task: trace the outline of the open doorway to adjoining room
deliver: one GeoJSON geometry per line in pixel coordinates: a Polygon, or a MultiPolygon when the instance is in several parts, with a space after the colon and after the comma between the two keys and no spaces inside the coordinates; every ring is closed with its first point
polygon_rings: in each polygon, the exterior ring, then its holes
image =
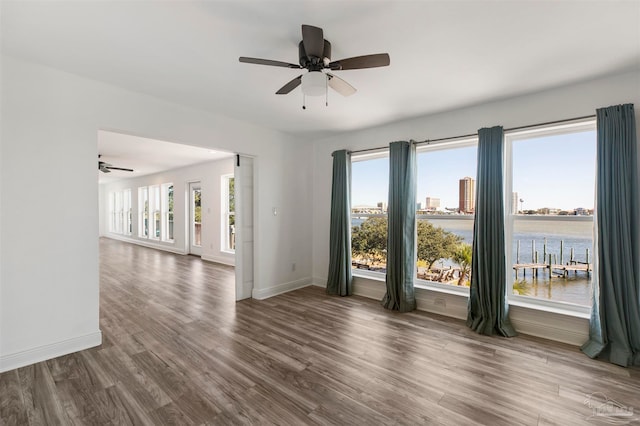
{"type": "Polygon", "coordinates": [[[182,255],[199,256],[201,261],[212,262],[242,269],[236,273],[236,300],[251,297],[253,269],[253,224],[245,224],[242,231],[236,232],[243,222],[243,217],[253,218],[253,159],[242,162],[244,169],[239,166],[241,157],[233,153],[130,135],[123,132],[99,130],[98,137],[99,237],[182,255]],[[235,249],[240,234],[246,243],[235,249]],[[252,210],[250,215],[241,215],[244,208],[252,210]],[[238,182],[242,188],[236,191],[238,182]]]}

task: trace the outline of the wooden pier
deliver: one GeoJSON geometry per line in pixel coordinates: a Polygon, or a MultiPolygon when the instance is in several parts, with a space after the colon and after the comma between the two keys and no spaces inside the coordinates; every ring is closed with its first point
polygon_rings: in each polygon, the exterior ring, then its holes
{"type": "Polygon", "coordinates": [[[536,250],[535,240],[531,240],[531,251],[532,255],[531,263],[520,263],[520,240],[517,241],[516,256],[516,262],[513,266],[515,273],[515,279],[519,279],[519,272],[521,269],[524,278],[528,269],[531,271],[533,277],[538,277],[540,269],[546,272],[550,278],[567,278],[570,272],[586,272],[588,277],[592,271],[592,266],[590,262],[590,252],[587,247],[585,254],[586,262],[577,261],[575,258],[574,248],[570,248],[570,260],[564,264],[564,241],[560,239],[559,259],[558,263],[558,255],[547,252],[547,237],[544,238],[542,258],[543,262],[539,263],[539,254],[536,250]]]}
{"type": "Polygon", "coordinates": [[[519,279],[519,271],[522,271],[524,278],[527,274],[527,270],[531,270],[531,276],[538,277],[540,269],[547,274],[550,278],[568,277],[570,272],[586,272],[588,276],[592,271],[592,266],[590,263],[574,262],[562,265],[564,264],[525,263],[519,264],[514,264],[513,268],[515,272],[515,278],[519,279]]]}

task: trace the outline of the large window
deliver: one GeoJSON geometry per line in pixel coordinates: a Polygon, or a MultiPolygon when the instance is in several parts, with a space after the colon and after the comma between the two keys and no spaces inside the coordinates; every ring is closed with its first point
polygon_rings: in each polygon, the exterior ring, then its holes
{"type": "Polygon", "coordinates": [[[470,283],[471,263],[475,199],[475,182],[477,158],[477,138],[432,145],[419,146],[417,156],[417,253],[417,279],[449,285],[469,287],[470,283]]]}
{"type": "Polygon", "coordinates": [[[123,201],[124,223],[124,235],[132,235],[132,218],[131,189],[125,189],[123,192],[123,201]]]}
{"type": "MultiPolygon", "coordinates": [[[[593,216],[595,177],[595,121],[583,121],[541,128],[536,128],[505,133],[505,188],[504,199],[509,301],[532,302],[566,307],[580,311],[586,309],[565,304],[589,306],[594,257],[593,246],[593,216]]],[[[477,138],[419,146],[417,156],[417,279],[435,287],[443,285],[466,287],[470,286],[476,188],[477,138]]],[[[386,153],[352,157],[352,251],[353,267],[382,273],[386,271],[388,158],[386,153]]]]}
{"type": "Polygon", "coordinates": [[[110,214],[109,223],[109,231],[115,234],[117,225],[116,197],[116,192],[109,192],[109,210],[110,214]]]}
{"type": "Polygon", "coordinates": [[[223,198],[222,202],[223,210],[223,218],[222,249],[228,251],[235,251],[235,239],[236,235],[235,230],[235,181],[233,175],[227,175],[222,177],[222,190],[223,198]]]}
{"type": "Polygon", "coordinates": [[[152,219],[151,224],[150,237],[154,239],[160,239],[161,233],[161,212],[160,208],[161,204],[160,193],[160,186],[154,185],[149,187],[149,199],[151,218],[152,219]]]}
{"type": "Polygon", "coordinates": [[[123,192],[119,191],[115,193],[115,233],[122,234],[123,232],[124,213],[123,206],[123,192]]]}
{"type": "Polygon", "coordinates": [[[389,161],[387,153],[380,155],[365,155],[352,158],[352,263],[354,268],[379,272],[386,272],[387,222],[388,178],[389,161]]]}
{"type": "Polygon", "coordinates": [[[202,192],[200,186],[191,186],[191,221],[192,219],[191,229],[192,245],[196,247],[201,247],[202,227],[202,222],[201,218],[202,214],[202,198],[201,200],[202,192]]]}
{"type": "Polygon", "coordinates": [[[139,214],[138,227],[138,236],[142,238],[148,238],[149,234],[149,193],[147,187],[139,187],[138,190],[138,210],[139,214]]]}
{"type": "Polygon", "coordinates": [[[540,299],[590,306],[590,290],[593,271],[593,208],[594,204],[596,139],[594,122],[583,122],[507,134],[507,164],[511,163],[511,177],[507,186],[506,204],[509,222],[507,233],[508,263],[512,269],[510,276],[513,292],[511,300],[527,300],[540,299]]]}
{"type": "Polygon", "coordinates": [[[174,238],[174,187],[172,183],[162,184],[162,215],[163,217],[162,236],[163,241],[173,242],[174,238]]]}

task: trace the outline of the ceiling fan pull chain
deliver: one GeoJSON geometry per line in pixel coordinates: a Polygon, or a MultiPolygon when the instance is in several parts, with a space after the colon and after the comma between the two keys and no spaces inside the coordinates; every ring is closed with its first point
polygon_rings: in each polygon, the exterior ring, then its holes
{"type": "Polygon", "coordinates": [[[325,106],[328,107],[328,80],[329,80],[328,76],[326,76],[325,81],[325,106]]]}
{"type": "Polygon", "coordinates": [[[306,110],[306,96],[303,91],[303,102],[302,109],[305,110],[306,110]]]}

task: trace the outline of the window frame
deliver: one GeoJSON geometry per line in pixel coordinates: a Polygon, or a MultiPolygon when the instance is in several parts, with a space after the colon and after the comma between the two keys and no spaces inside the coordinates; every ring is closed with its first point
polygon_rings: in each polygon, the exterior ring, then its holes
{"type": "Polygon", "coordinates": [[[149,195],[148,186],[138,187],[138,237],[148,239],[149,235],[149,195]],[[145,228],[145,218],[147,221],[147,225],[145,228]]]}
{"type": "Polygon", "coordinates": [[[123,234],[128,236],[132,234],[132,198],[131,189],[130,188],[123,190],[123,211],[124,215],[123,228],[123,234]]]}
{"type": "MultiPolygon", "coordinates": [[[[175,215],[175,186],[171,183],[165,183],[161,185],[160,198],[161,196],[160,209],[161,222],[160,224],[161,230],[160,234],[162,242],[175,243],[175,236],[169,234],[170,224],[173,220],[169,221],[170,215],[175,215]],[[174,205],[170,207],[169,202],[169,189],[172,189],[174,205]]],[[[174,233],[175,229],[173,229],[174,233]]]]}
{"type": "Polygon", "coordinates": [[[221,198],[222,214],[223,219],[221,222],[222,227],[221,232],[221,250],[222,252],[235,254],[235,246],[231,249],[231,242],[229,237],[230,219],[232,215],[235,219],[235,210],[230,212],[230,204],[229,200],[230,194],[229,188],[231,179],[234,179],[234,198],[235,196],[235,174],[226,174],[221,176],[221,190],[222,200],[221,198]]]}
{"type": "MultiPolygon", "coordinates": [[[[383,148],[381,149],[358,154],[352,154],[350,160],[352,165],[356,162],[360,162],[379,159],[382,158],[389,158],[390,154],[388,148],[383,148]]],[[[385,277],[386,273],[353,267],[353,261],[351,266],[352,275],[378,280],[385,281],[385,277]]],[[[351,206],[350,219],[349,223],[350,235],[353,224],[354,216],[358,218],[383,217],[388,219],[388,213],[363,213],[353,214],[353,206],[351,206]]],[[[386,200],[382,202],[389,202],[386,200]]]]}
{"type": "MultiPolygon", "coordinates": [[[[588,118],[557,124],[538,126],[524,129],[504,132],[503,176],[504,182],[503,191],[505,226],[504,236],[505,240],[506,268],[506,286],[507,292],[506,299],[509,305],[529,307],[535,309],[566,313],[576,316],[584,316],[590,314],[591,306],[581,305],[574,303],[513,294],[513,253],[512,242],[515,223],[521,220],[536,221],[551,220],[545,216],[533,216],[513,213],[511,200],[513,192],[513,143],[518,141],[541,137],[568,134],[596,130],[596,118],[588,118]]],[[[570,222],[590,221],[595,225],[595,216],[554,216],[553,219],[570,222]]],[[[595,250],[593,250],[593,260],[592,279],[595,279],[596,264],[597,260],[595,250]]]]}
{"type": "Polygon", "coordinates": [[[149,239],[158,241],[162,238],[162,234],[161,230],[162,226],[161,205],[161,196],[160,185],[151,185],[147,188],[149,188],[149,239]],[[156,227],[156,214],[158,217],[158,222],[156,227]]]}

